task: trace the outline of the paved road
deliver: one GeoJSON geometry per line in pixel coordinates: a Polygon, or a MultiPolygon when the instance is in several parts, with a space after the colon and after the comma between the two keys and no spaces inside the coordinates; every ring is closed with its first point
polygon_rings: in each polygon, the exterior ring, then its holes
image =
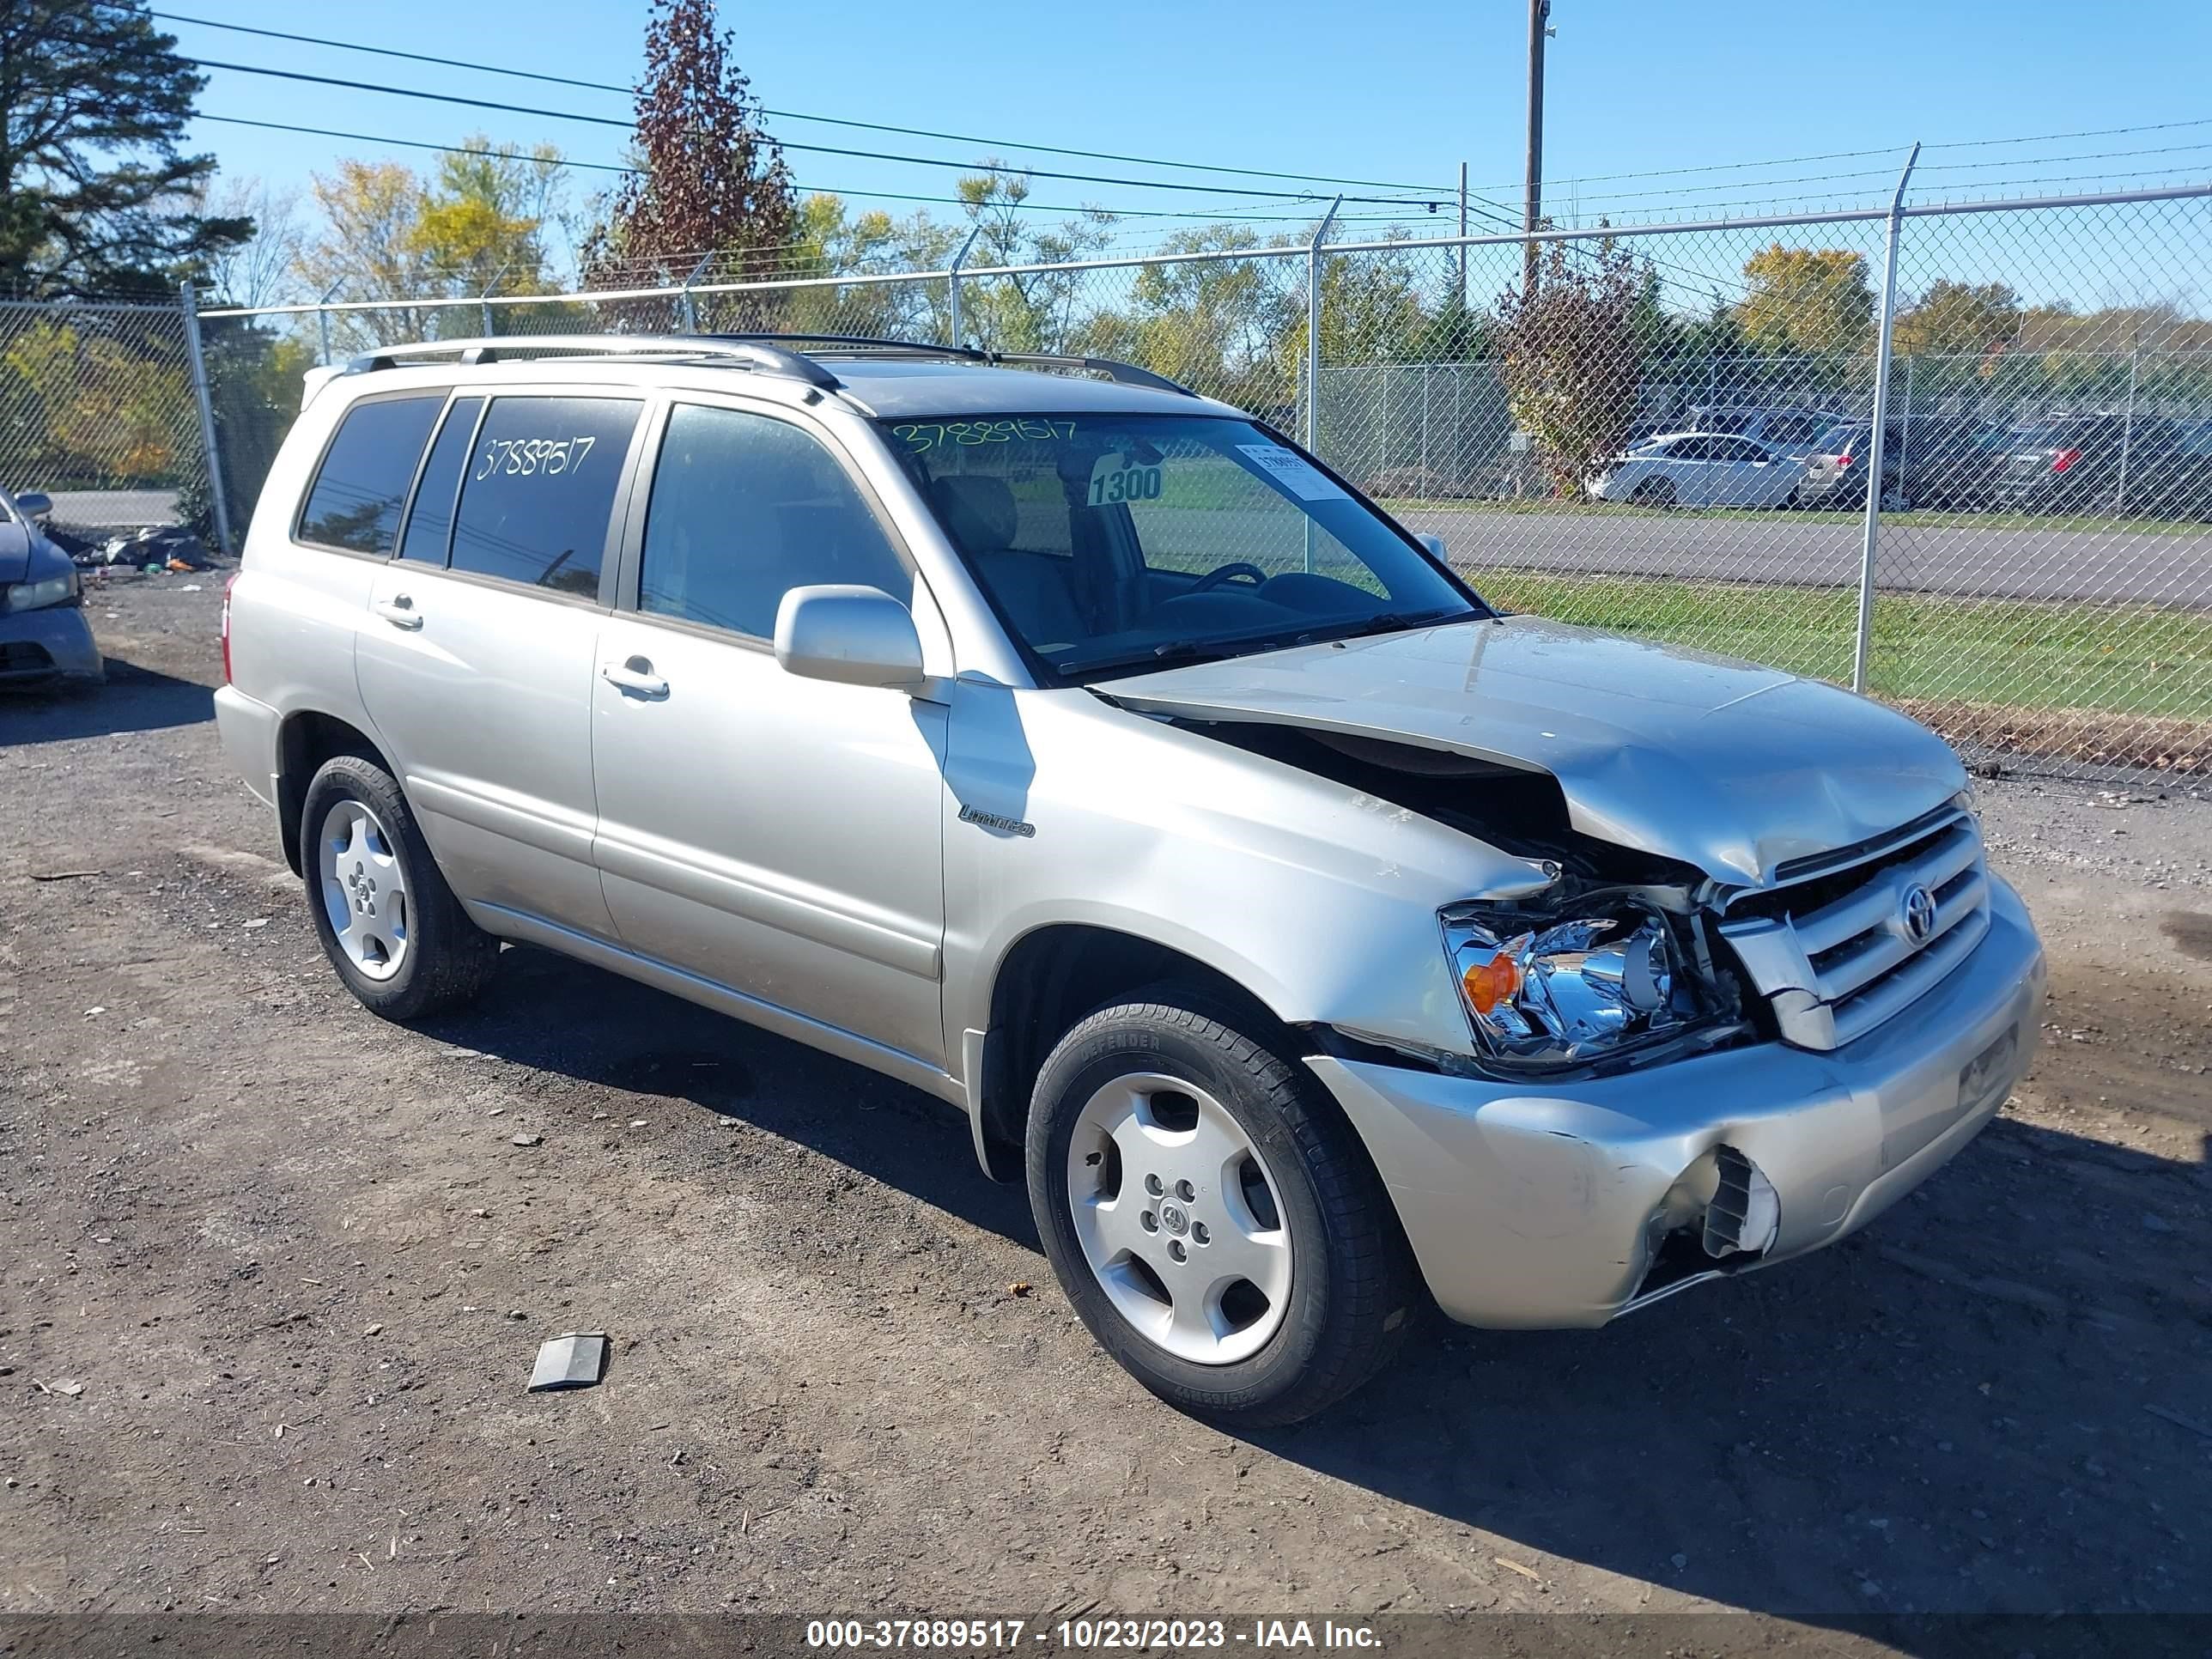
{"type": "Polygon", "coordinates": [[[117,530],[175,523],[178,493],[175,489],[118,489],[52,492],[53,520],[64,524],[117,530]]]}
{"type": "MultiPolygon", "coordinates": [[[[1401,517],[1414,531],[1443,536],[1455,559],[1477,571],[1498,567],[1797,585],[1851,586],[1858,580],[1863,547],[1859,524],[1778,513],[1713,519],[1671,514],[1642,517],[1441,508],[1406,512],[1401,517]]],[[[2059,599],[2165,602],[2212,609],[2212,532],[2186,526],[2171,532],[1916,526],[1907,516],[1884,520],[1879,568],[1881,586],[1951,595],[2059,599]]]]}

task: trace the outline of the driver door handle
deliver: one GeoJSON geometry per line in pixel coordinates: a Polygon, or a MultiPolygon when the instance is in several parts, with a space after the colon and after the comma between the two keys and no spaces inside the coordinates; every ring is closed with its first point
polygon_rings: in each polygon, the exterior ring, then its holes
{"type": "Polygon", "coordinates": [[[390,600],[373,600],[372,609],[380,616],[395,627],[410,630],[420,629],[423,624],[423,617],[415,611],[411,597],[403,592],[395,594],[390,600]]]}
{"type": "Polygon", "coordinates": [[[669,692],[668,681],[654,673],[650,660],[641,656],[633,656],[624,660],[609,660],[603,663],[600,671],[602,678],[626,694],[654,700],[665,698],[669,692]]]}

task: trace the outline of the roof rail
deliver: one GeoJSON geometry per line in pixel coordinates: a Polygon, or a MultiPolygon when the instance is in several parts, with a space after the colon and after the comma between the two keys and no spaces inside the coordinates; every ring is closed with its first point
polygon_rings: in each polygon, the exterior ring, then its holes
{"type": "Polygon", "coordinates": [[[382,346],[354,357],[347,367],[349,374],[393,368],[403,362],[452,356],[465,366],[495,362],[507,354],[647,356],[674,359],[721,358],[796,380],[829,393],[844,390],[844,384],[803,348],[830,347],[834,354],[859,357],[903,356],[984,364],[1084,370],[1103,374],[1114,381],[1194,397],[1201,395],[1171,379],[1129,363],[1102,357],[1032,352],[1006,352],[884,337],[840,334],[757,332],[694,335],[595,334],[496,337],[382,346]]]}
{"type": "Polygon", "coordinates": [[[759,338],[688,335],[567,334],[496,337],[382,346],[354,357],[348,365],[349,374],[397,368],[404,362],[453,356],[463,365],[492,363],[510,354],[653,357],[680,360],[711,357],[740,362],[755,369],[792,378],[828,393],[843,390],[843,382],[811,358],[759,338]]]}
{"type": "Polygon", "coordinates": [[[735,343],[750,343],[787,347],[800,342],[842,348],[855,356],[904,355],[953,359],[985,364],[1081,369],[1104,374],[1115,381],[1195,397],[1201,395],[1178,382],[1135,365],[1108,358],[1032,352],[1003,352],[934,343],[864,335],[749,332],[711,337],[735,343]]]}
{"type": "Polygon", "coordinates": [[[1090,356],[1026,353],[992,353],[993,362],[1013,365],[1083,369],[1104,374],[1114,381],[1197,398],[1204,395],[1171,379],[1146,369],[1116,360],[1090,356]]]}

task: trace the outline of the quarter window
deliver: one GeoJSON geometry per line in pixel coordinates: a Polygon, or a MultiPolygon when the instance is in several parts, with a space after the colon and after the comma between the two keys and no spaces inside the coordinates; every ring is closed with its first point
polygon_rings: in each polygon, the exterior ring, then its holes
{"type": "Polygon", "coordinates": [[[733,410],[680,404],[672,411],[653,476],[641,562],[639,610],[764,639],[772,638],[781,597],[793,587],[818,584],[873,586],[906,600],[913,581],[862,496],[830,452],[809,434],[786,422],[733,410]]]}
{"type": "Polygon", "coordinates": [[[380,399],[357,404],[344,415],[318,471],[301,516],[298,534],[301,540],[381,557],[392,553],[402,507],[431,428],[446,398],[443,391],[423,396],[380,399]]]}
{"type": "Polygon", "coordinates": [[[568,397],[514,397],[495,399],[484,417],[465,467],[450,556],[453,568],[574,595],[596,598],[613,502],[641,405],[636,401],[568,397]]]}

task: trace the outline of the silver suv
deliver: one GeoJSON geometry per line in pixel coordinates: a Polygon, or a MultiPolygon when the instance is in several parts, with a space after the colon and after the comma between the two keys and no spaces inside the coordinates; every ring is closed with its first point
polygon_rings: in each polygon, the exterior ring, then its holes
{"type": "Polygon", "coordinates": [[[1263,422],[1128,366],[870,341],[587,337],[392,349],[317,379],[263,493],[227,611],[222,739],[275,822],[335,970],[373,1011],[404,1021],[466,1001],[511,939],[565,952],[907,1081],[963,1113],[985,1170],[1026,1182],[1042,1243],[1072,1303],[1102,1344],[1147,1387],[1185,1409],[1251,1425],[1305,1417],[1370,1376],[1427,1303],[1480,1327],[1593,1327],[1692,1284],[1802,1255],[1865,1224],[1954,1155],[1998,1109],[2028,1059],[2045,970],[2019,898],[1987,870],[1960,762],[1911,720],[1819,682],[1492,610],[1426,544],[1263,422]]]}

